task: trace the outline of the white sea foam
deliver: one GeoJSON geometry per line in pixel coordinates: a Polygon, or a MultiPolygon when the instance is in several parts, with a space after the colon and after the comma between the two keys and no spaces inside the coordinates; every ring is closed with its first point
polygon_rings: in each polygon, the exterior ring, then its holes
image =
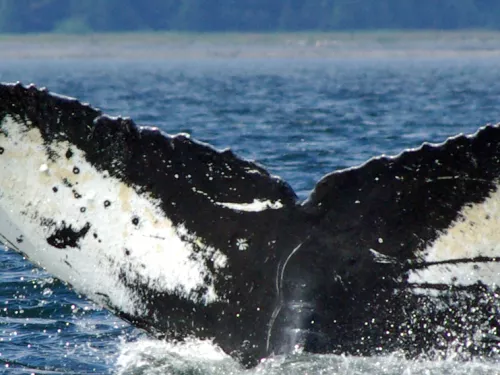
{"type": "Polygon", "coordinates": [[[322,355],[298,352],[293,354],[273,357],[262,360],[258,366],[249,370],[245,370],[236,362],[209,341],[193,340],[175,344],[143,338],[135,342],[121,343],[116,366],[117,374],[121,375],[200,374],[250,375],[254,374],[269,375],[314,375],[318,374],[331,375],[370,375],[374,374],[385,375],[500,375],[500,360],[477,360],[466,362],[458,361],[451,356],[447,359],[431,360],[420,359],[414,360],[409,360],[399,353],[388,355],[368,357],[360,357],[328,354],[322,355]]]}
{"type": "Polygon", "coordinates": [[[243,372],[241,366],[210,341],[203,340],[189,339],[181,343],[173,343],[144,338],[137,341],[121,344],[120,351],[116,364],[117,375],[140,375],[189,374],[238,374],[243,372]]]}

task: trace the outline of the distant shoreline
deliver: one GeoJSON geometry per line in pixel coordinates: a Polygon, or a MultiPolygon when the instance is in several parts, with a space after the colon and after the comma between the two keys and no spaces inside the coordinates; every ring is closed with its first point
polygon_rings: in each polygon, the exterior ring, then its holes
{"type": "Polygon", "coordinates": [[[148,59],[157,60],[180,59],[301,58],[327,59],[332,58],[454,58],[479,58],[500,56],[500,31],[467,30],[457,31],[414,31],[381,30],[377,31],[327,32],[240,33],[202,33],[146,32],[72,35],[55,33],[41,34],[0,34],[0,60],[43,59],[148,59]]]}

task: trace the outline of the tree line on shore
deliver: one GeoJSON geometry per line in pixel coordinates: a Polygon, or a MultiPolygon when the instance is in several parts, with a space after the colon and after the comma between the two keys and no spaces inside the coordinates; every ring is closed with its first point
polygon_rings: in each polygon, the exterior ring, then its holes
{"type": "Polygon", "coordinates": [[[250,32],[356,30],[385,29],[438,29],[442,30],[465,29],[500,29],[500,0],[495,0],[0,0],[0,33],[56,32],[71,33],[136,31],[158,31],[163,30],[205,32],[235,31],[250,32]]]}

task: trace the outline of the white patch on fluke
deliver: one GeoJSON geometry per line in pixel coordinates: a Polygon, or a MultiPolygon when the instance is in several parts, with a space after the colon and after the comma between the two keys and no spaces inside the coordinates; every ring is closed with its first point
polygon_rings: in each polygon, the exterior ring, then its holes
{"type": "Polygon", "coordinates": [[[243,238],[238,238],[236,241],[236,243],[238,250],[242,251],[246,251],[247,250],[249,246],[247,240],[243,238]]]}
{"type": "Polygon", "coordinates": [[[146,312],[137,292],[134,288],[124,284],[123,275],[128,283],[143,285],[152,291],[171,293],[195,302],[209,304],[221,299],[214,287],[214,275],[207,266],[207,262],[211,262],[217,273],[228,264],[226,256],[218,250],[205,245],[202,240],[182,227],[175,228],[160,207],[160,202],[144,194],[139,195],[133,187],[127,185],[105,172],[99,172],[85,158],[85,153],[66,141],[62,142],[53,141],[50,145],[51,151],[58,156],[49,160],[39,128],[28,128],[24,123],[7,116],[0,125],[0,145],[5,149],[0,158],[0,227],[1,239],[10,244],[59,278],[73,285],[76,290],[89,296],[93,299],[133,315],[142,315],[146,312]],[[63,223],[77,232],[89,222],[91,230],[78,241],[79,248],[56,248],[48,244],[47,240],[63,223]],[[68,160],[64,155],[69,148],[73,154],[68,160]],[[52,224],[41,225],[42,219],[50,220],[52,224]],[[201,250],[195,253],[193,249],[194,243],[201,250]],[[16,241],[20,234],[24,235],[22,241],[16,241]],[[64,179],[73,185],[64,184],[64,179]]]}
{"type": "Polygon", "coordinates": [[[397,259],[387,255],[381,253],[373,249],[369,249],[370,253],[373,255],[375,262],[383,264],[393,264],[397,263],[397,259]]]}
{"type": "Polygon", "coordinates": [[[233,210],[239,211],[254,212],[258,212],[263,211],[267,209],[279,209],[283,207],[283,204],[279,201],[273,202],[269,200],[262,201],[255,198],[252,203],[241,203],[219,202],[215,202],[217,205],[232,209],[233,210]]]}
{"type": "Polygon", "coordinates": [[[500,286],[500,192],[497,188],[483,203],[469,205],[463,208],[459,215],[459,219],[454,222],[429,246],[422,252],[421,256],[423,263],[432,263],[424,268],[410,272],[408,282],[418,284],[423,283],[468,286],[480,282],[491,287],[500,286]],[[432,264],[436,262],[449,262],[441,264],[432,264]],[[481,262],[473,260],[478,258],[482,258],[481,262]]]}
{"type": "Polygon", "coordinates": [[[42,164],[39,169],[40,172],[44,173],[48,173],[49,170],[47,164],[42,164]]]}

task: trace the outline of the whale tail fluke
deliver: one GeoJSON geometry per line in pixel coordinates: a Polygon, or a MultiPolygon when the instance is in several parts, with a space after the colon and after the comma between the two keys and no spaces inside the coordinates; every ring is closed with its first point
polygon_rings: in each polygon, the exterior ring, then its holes
{"type": "Polygon", "coordinates": [[[365,354],[399,348],[411,353],[438,347],[454,339],[464,343],[479,332],[485,335],[469,352],[489,350],[498,343],[486,337],[499,337],[499,305],[495,292],[500,281],[500,191],[500,129],[497,125],[484,127],[472,136],[457,136],[437,145],[427,144],[396,156],[373,158],[362,166],[328,174],[318,183],[307,200],[300,204],[290,186],[255,163],[241,159],[228,150],[220,151],[182,135],[170,136],[154,128],[136,126],[130,119],[110,118],[89,106],[30,86],[0,84],[0,240],[121,316],[153,333],[176,339],[190,336],[210,338],[249,367],[268,354],[301,344],[309,351],[365,354]]]}

